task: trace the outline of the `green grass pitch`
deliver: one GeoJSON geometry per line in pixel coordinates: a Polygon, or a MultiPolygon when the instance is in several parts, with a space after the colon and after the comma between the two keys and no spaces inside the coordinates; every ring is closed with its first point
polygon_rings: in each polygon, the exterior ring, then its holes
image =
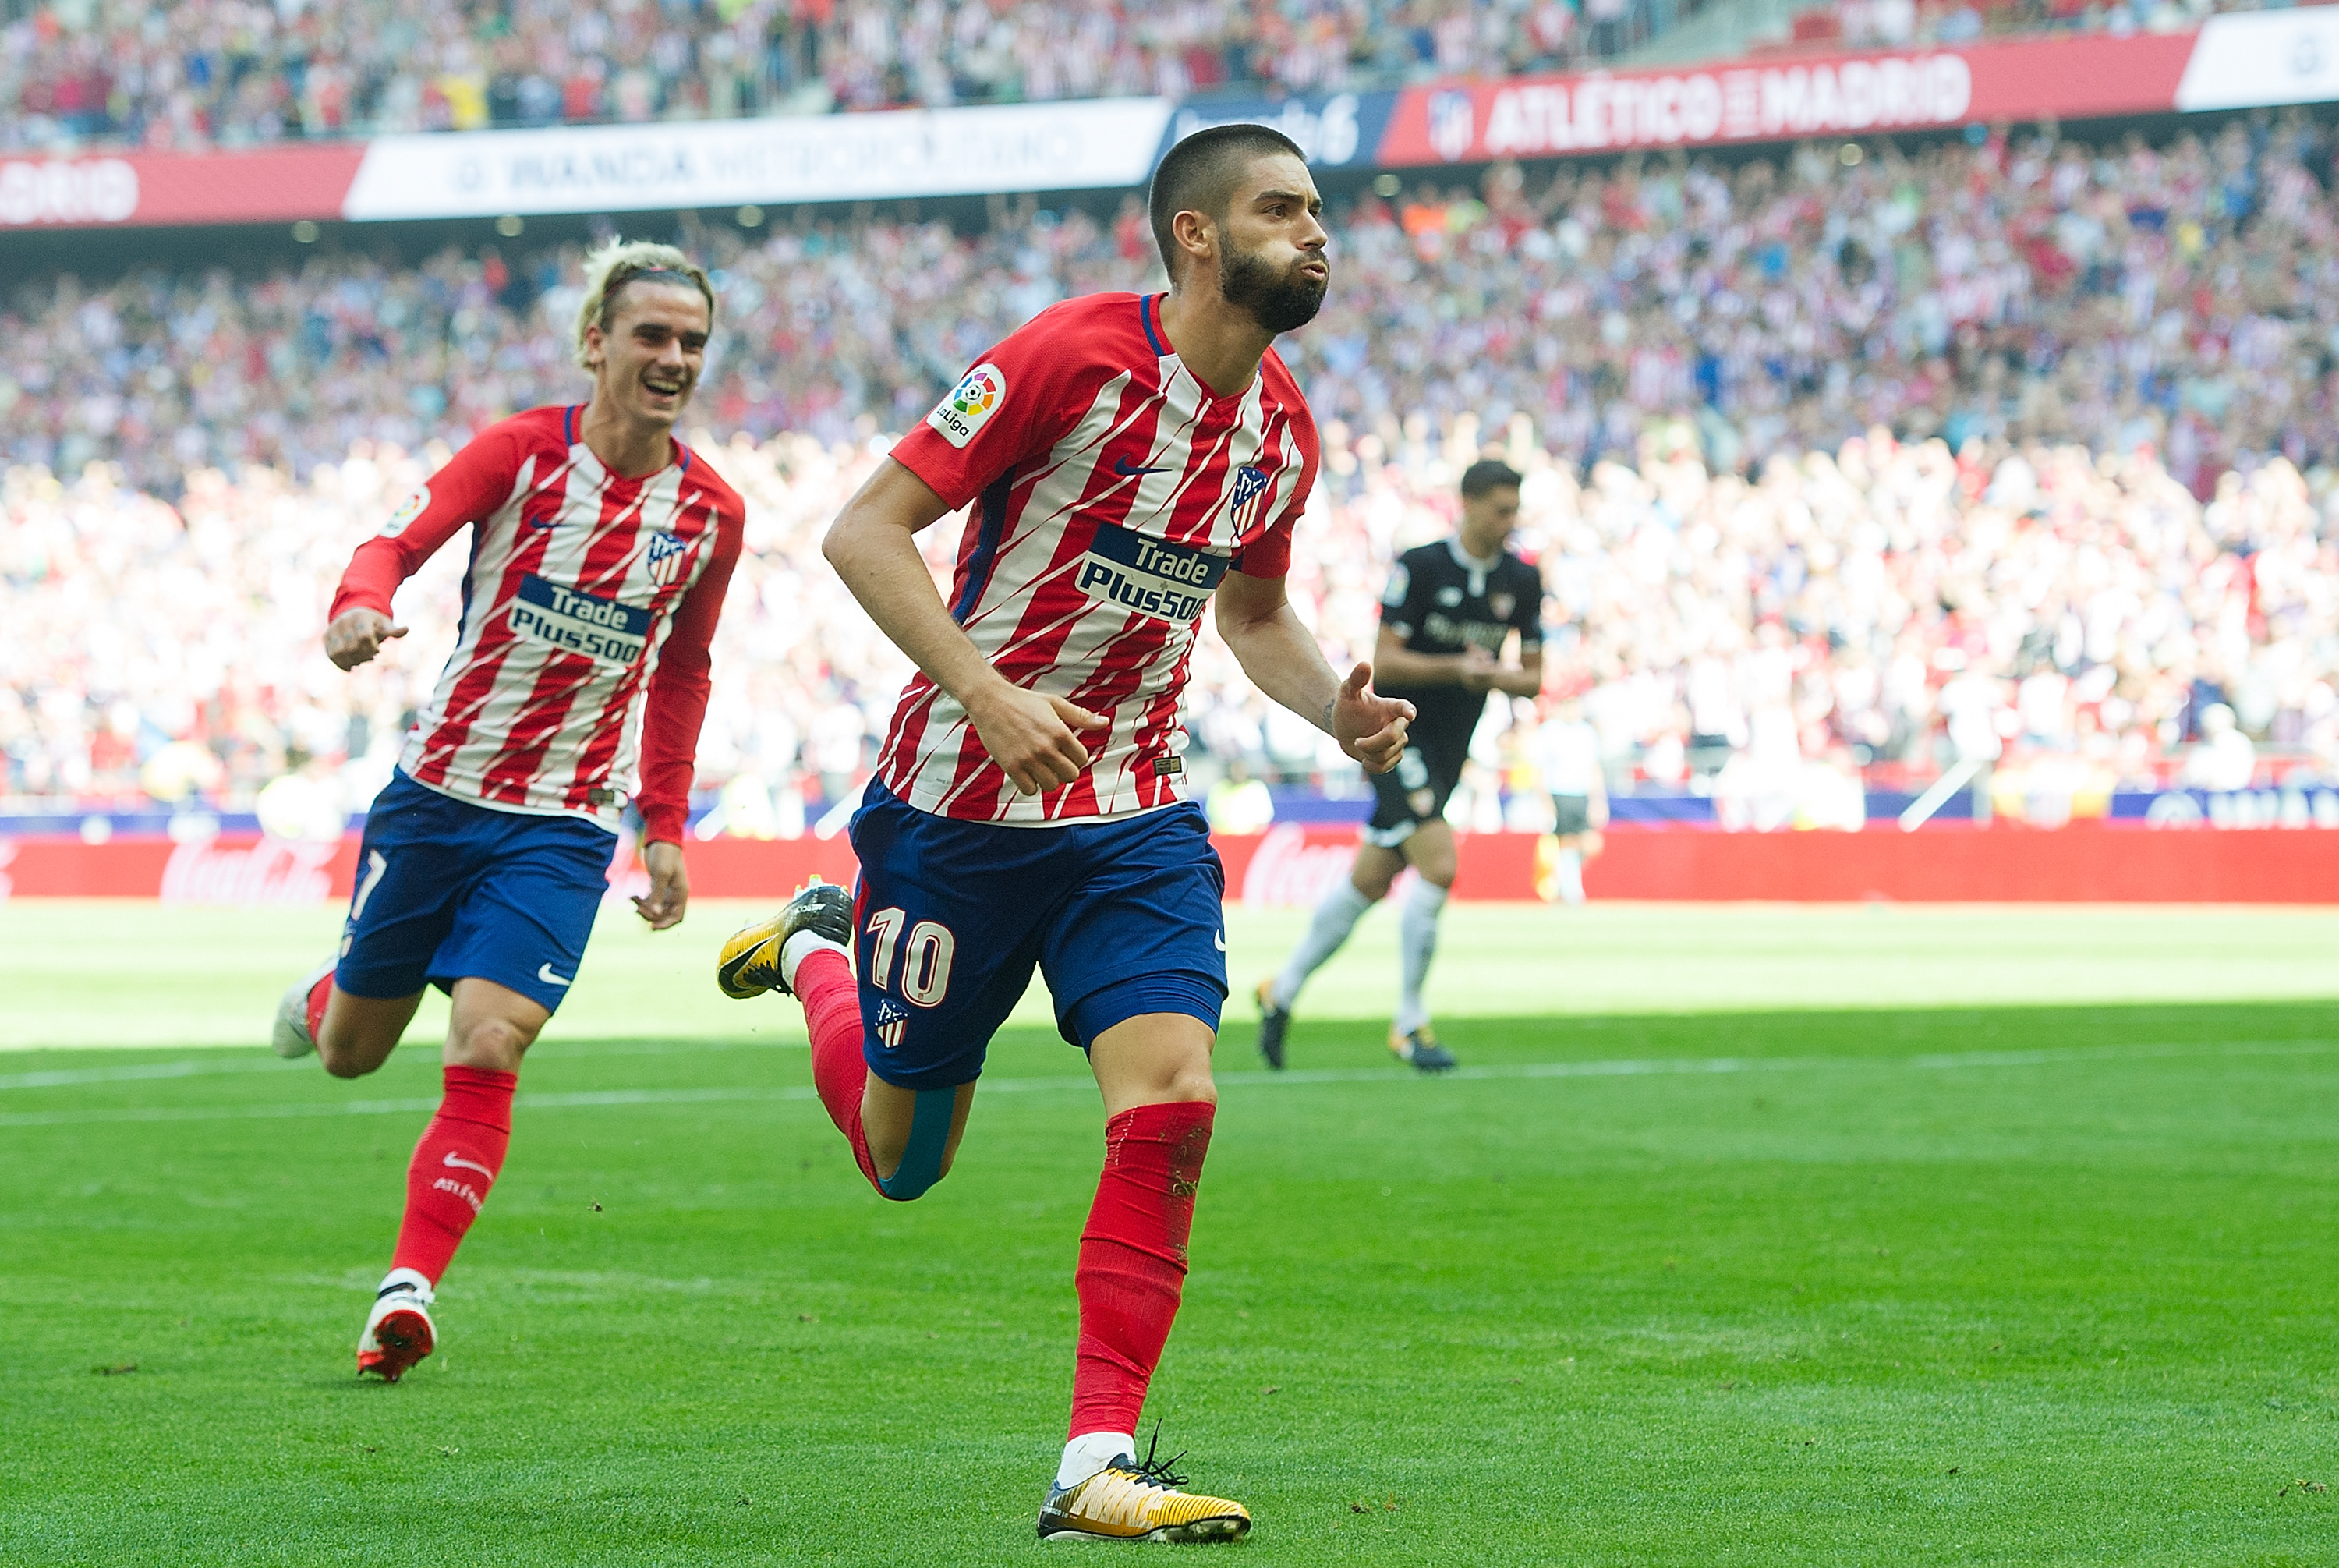
{"type": "MultiPolygon", "coordinates": [[[[1434,997],[1465,1073],[1429,1082],[1392,1069],[1382,1049],[1395,922],[1381,911],[1306,999],[1287,1076],[1257,1072],[1247,1007],[1231,1011],[1186,1302],[1150,1405],[1200,1486],[1245,1499],[1258,1521],[1243,1559],[1264,1563],[1932,1564],[2339,1563],[2339,916],[2319,912],[1461,907],[1450,911],[1434,997]]],[[[1036,1005],[998,1041],[958,1169],[922,1203],[892,1207],[869,1193],[814,1100],[794,1008],[717,998],[710,954],[742,911],[707,905],[659,938],[611,921],[526,1073],[509,1165],[441,1293],[442,1351],[394,1388],[355,1380],[350,1345],[395,1229],[406,1157],[436,1092],[435,1017],[377,1077],[352,1086],[268,1057],[257,1041],[277,991],[330,942],[333,914],[1,904],[0,1224],[0,1563],[960,1564],[1024,1562],[1069,1394],[1074,1247],[1100,1151],[1095,1093],[1036,1005]]],[[[1239,987],[1278,959],[1298,918],[1230,912],[1239,987]]]]}

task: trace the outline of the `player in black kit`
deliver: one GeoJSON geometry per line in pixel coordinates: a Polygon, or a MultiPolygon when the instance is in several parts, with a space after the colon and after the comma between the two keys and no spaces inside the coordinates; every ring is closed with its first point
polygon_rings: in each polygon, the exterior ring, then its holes
{"type": "Polygon", "coordinates": [[[1521,475],[1491,459],[1474,464],[1461,478],[1462,518],[1457,536],[1408,551],[1396,563],[1385,595],[1374,664],[1378,690],[1415,704],[1409,745],[1396,768],[1372,778],[1377,801],[1349,878],[1327,893],[1281,973],[1259,982],[1260,1049],[1270,1068],[1281,1070],[1291,1008],[1309,975],[1340,948],[1365,911],[1385,897],[1406,863],[1420,875],[1401,912],[1402,993],[1388,1042],[1394,1055],[1426,1073],[1449,1070],[1456,1060],[1436,1039],[1421,992],[1456,864],[1456,838],[1443,815],[1490,692],[1533,698],[1542,682],[1541,577],[1536,568],[1505,548],[1519,511],[1521,475]],[[1516,662],[1504,663],[1505,644],[1516,633],[1516,662]]]}

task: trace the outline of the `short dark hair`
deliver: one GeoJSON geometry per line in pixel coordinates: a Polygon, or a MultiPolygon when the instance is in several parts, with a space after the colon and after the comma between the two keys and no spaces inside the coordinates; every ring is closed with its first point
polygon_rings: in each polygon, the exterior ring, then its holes
{"type": "Polygon", "coordinates": [[[1518,488],[1524,481],[1520,473],[1503,460],[1485,458],[1471,465],[1463,474],[1460,483],[1460,492],[1465,498],[1476,498],[1498,488],[1518,488]]]}
{"type": "Polygon", "coordinates": [[[1301,147],[1286,134],[1262,123],[1240,123],[1209,126],[1175,143],[1155,172],[1150,190],[1150,220],[1165,267],[1172,280],[1176,280],[1178,246],[1171,224],[1179,211],[1200,211],[1224,222],[1236,188],[1251,160],[1284,153],[1307,161],[1301,147]]]}

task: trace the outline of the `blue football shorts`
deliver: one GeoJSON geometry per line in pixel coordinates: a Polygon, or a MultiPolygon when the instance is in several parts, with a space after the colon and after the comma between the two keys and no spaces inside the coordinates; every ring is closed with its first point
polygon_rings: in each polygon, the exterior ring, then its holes
{"type": "Polygon", "coordinates": [[[1223,921],[1224,876],[1201,809],[1190,802],[1118,821],[1038,828],[960,821],[911,808],[873,778],[850,830],[861,870],[855,902],[855,952],[868,1066],[885,1081],[912,1090],[957,1087],[979,1078],[990,1040],[1027,989],[1036,966],[1052,992],[1060,1033],[1084,1050],[1106,1030],[1134,1016],[1160,1012],[1188,1013],[1217,1030],[1227,991],[1223,921]]]}
{"type": "Polygon", "coordinates": [[[483,977],[556,1011],[576,974],[606,890],[616,842],[611,831],[583,818],[503,812],[443,795],[398,772],[369,810],[336,977],[340,991],[356,997],[393,998],[412,995],[432,983],[449,991],[459,978],[483,977]]]}

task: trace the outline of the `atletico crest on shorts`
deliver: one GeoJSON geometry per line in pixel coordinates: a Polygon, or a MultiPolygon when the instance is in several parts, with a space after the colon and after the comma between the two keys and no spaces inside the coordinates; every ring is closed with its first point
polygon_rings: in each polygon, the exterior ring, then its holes
{"type": "Polygon", "coordinates": [[[646,567],[653,583],[659,587],[667,587],[678,580],[687,562],[689,548],[688,543],[669,532],[654,534],[649,542],[646,557],[646,567]]]}
{"type": "Polygon", "coordinates": [[[888,1050],[898,1049],[902,1044],[909,1017],[909,1012],[889,998],[881,1001],[877,1011],[875,1032],[882,1045],[888,1050]]]}

